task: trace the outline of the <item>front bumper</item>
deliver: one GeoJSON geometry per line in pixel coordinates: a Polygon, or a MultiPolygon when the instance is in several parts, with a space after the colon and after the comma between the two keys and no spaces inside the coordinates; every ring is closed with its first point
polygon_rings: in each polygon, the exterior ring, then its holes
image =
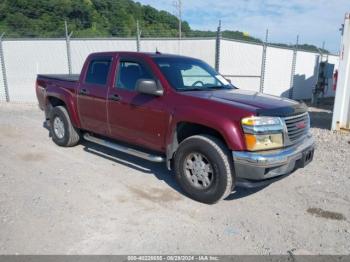
{"type": "Polygon", "coordinates": [[[251,183],[264,184],[275,181],[277,179],[271,179],[283,175],[285,175],[291,172],[296,168],[303,167],[303,157],[306,152],[310,152],[311,162],[314,148],[314,140],[309,133],[302,141],[292,146],[286,148],[275,150],[255,152],[239,151],[232,151],[235,173],[238,181],[243,181],[251,183]]]}

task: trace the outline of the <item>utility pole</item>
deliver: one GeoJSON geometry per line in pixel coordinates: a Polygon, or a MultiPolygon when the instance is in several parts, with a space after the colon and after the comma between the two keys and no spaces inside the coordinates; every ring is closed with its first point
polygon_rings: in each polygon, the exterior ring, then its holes
{"type": "Polygon", "coordinates": [[[266,29],[265,38],[265,44],[269,43],[268,42],[269,31],[270,30],[266,29]]]}
{"type": "Polygon", "coordinates": [[[179,22],[179,40],[181,40],[182,36],[182,0],[177,0],[174,2],[174,6],[176,9],[176,11],[179,22]]]}
{"type": "MultiPolygon", "coordinates": [[[[325,51],[325,47],[326,43],[324,40],[322,43],[322,53],[323,55],[325,51]]],[[[326,60],[328,63],[328,54],[326,51],[326,60]]]]}

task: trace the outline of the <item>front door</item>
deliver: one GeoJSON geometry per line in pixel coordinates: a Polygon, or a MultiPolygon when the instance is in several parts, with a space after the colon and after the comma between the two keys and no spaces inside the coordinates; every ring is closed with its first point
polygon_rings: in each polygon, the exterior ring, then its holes
{"type": "Polygon", "coordinates": [[[150,69],[139,58],[135,59],[131,57],[120,57],[118,63],[114,84],[109,91],[109,96],[108,111],[110,132],[112,137],[118,139],[134,144],[158,151],[164,151],[164,147],[166,124],[167,115],[164,109],[163,97],[153,96],[136,92],[135,88],[137,80],[142,79],[155,79],[150,69]]]}
{"type": "Polygon", "coordinates": [[[107,135],[108,131],[107,112],[108,79],[109,74],[112,61],[112,57],[90,57],[86,71],[86,75],[82,77],[80,86],[78,90],[78,110],[82,128],[97,134],[107,135]]]}

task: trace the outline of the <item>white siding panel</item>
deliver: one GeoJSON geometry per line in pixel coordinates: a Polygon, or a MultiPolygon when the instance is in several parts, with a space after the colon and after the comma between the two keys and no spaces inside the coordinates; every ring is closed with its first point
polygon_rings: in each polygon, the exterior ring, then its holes
{"type": "Polygon", "coordinates": [[[224,77],[230,80],[233,85],[241,89],[254,91],[259,92],[260,86],[260,78],[242,77],[224,77]]]}
{"type": "Polygon", "coordinates": [[[72,72],[76,74],[80,73],[82,67],[86,58],[90,53],[97,52],[120,51],[136,51],[136,40],[126,39],[95,39],[97,40],[92,39],[80,40],[72,39],[70,43],[71,47],[72,71],[72,72]]]}
{"type": "Polygon", "coordinates": [[[297,53],[295,73],[294,77],[293,92],[293,99],[310,99],[312,95],[312,89],[314,88],[317,81],[317,73],[320,57],[318,54],[307,52],[302,51],[298,51],[297,53]]]}
{"type": "Polygon", "coordinates": [[[180,44],[178,40],[170,40],[152,39],[142,39],[141,42],[141,46],[140,48],[142,52],[156,52],[157,50],[162,53],[177,54],[181,53],[180,52],[180,44]]]}
{"type": "Polygon", "coordinates": [[[220,69],[220,73],[224,75],[235,75],[256,76],[260,76],[261,72],[261,68],[263,47],[259,45],[249,44],[239,42],[235,42],[226,40],[222,40],[221,45],[220,69]]]}
{"type": "Polygon", "coordinates": [[[283,49],[279,48],[271,47],[267,47],[266,62],[266,68],[264,84],[264,93],[270,94],[278,96],[288,97],[290,86],[290,82],[292,66],[293,52],[292,50],[283,49]]]}
{"type": "MultiPolygon", "coordinates": [[[[3,40],[3,46],[10,100],[21,102],[37,102],[34,87],[37,74],[60,74],[68,73],[67,53],[65,40],[46,40],[38,39],[36,40],[3,40]]],[[[260,84],[261,63],[263,46],[226,40],[221,41],[220,72],[231,80],[233,84],[242,89],[258,91],[260,84]]],[[[288,96],[289,92],[292,66],[293,50],[284,49],[276,47],[268,47],[267,51],[264,93],[280,96],[288,96]]],[[[141,51],[155,52],[157,48],[159,52],[178,54],[199,58],[214,66],[215,62],[215,39],[183,39],[180,44],[177,39],[141,39],[141,51]]],[[[114,51],[136,51],[136,41],[132,39],[117,39],[71,39],[71,45],[72,65],[73,73],[79,73],[86,58],[91,52],[114,51]]],[[[316,82],[318,61],[318,54],[298,50],[297,56],[294,80],[294,99],[310,99],[312,90],[316,82]]],[[[5,91],[1,65],[0,68],[0,101],[5,101],[5,91]]],[[[334,64],[337,70],[339,61],[338,56],[328,55],[328,62],[334,64]]],[[[331,78],[326,96],[334,96],[331,78]]]]}
{"type": "Polygon", "coordinates": [[[68,66],[66,52],[66,45],[64,40],[20,40],[16,41],[4,41],[3,43],[5,60],[10,100],[18,102],[36,102],[35,86],[36,74],[47,74],[68,73],[68,66]]]}
{"type": "Polygon", "coordinates": [[[157,50],[162,53],[179,54],[194,57],[202,60],[214,67],[215,63],[215,39],[201,39],[197,40],[187,39],[183,39],[179,44],[179,40],[165,40],[157,39],[159,40],[149,39],[141,39],[141,51],[146,52],[154,52],[157,50]]]}

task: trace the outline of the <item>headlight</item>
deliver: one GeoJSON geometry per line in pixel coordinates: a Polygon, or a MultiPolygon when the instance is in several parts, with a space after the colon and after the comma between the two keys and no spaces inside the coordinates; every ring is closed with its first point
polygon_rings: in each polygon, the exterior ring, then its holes
{"type": "Polygon", "coordinates": [[[273,149],[283,147],[283,134],[282,136],[283,128],[282,120],[278,117],[260,117],[252,116],[254,117],[242,118],[241,122],[245,135],[245,139],[246,145],[248,150],[252,151],[273,149]]]}

